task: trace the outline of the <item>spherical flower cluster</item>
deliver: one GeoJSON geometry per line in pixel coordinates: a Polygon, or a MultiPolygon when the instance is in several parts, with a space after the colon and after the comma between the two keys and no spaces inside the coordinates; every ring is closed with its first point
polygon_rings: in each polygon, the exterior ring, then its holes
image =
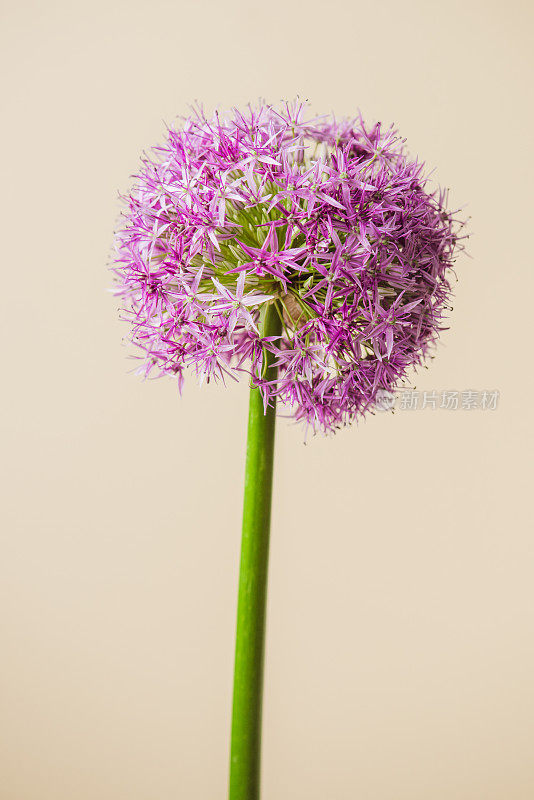
{"type": "Polygon", "coordinates": [[[125,317],[131,322],[132,340],[141,350],[142,372],[176,375],[180,388],[187,365],[207,381],[246,373],[263,394],[266,405],[274,396],[297,418],[317,429],[331,431],[374,408],[379,390],[393,391],[412,366],[420,364],[442,328],[450,292],[449,277],[459,238],[457,223],[445,209],[445,194],[427,191],[422,163],[409,159],[394,128],[367,127],[361,118],[339,121],[326,116],[306,121],[302,105],[296,103],[277,108],[263,105],[209,118],[197,110],[176,129],[169,128],[165,142],[144,159],[117,232],[114,266],[125,317]],[[268,304],[278,314],[280,335],[262,336],[262,317],[268,304]],[[264,352],[271,351],[278,373],[276,381],[265,380],[264,352]]]}

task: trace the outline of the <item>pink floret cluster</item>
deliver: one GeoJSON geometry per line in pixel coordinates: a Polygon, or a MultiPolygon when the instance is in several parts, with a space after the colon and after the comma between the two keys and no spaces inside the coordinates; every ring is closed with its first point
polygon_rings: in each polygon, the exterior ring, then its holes
{"type": "Polygon", "coordinates": [[[278,407],[317,430],[332,431],[375,408],[379,390],[394,391],[414,366],[420,365],[446,323],[453,261],[459,247],[459,224],[445,208],[446,193],[429,190],[422,163],[410,159],[396,131],[379,123],[368,128],[360,117],[338,121],[329,116],[306,120],[304,106],[295,102],[278,108],[266,105],[206,117],[200,109],[167,131],[166,140],[145,157],[128,197],[115,240],[114,270],[124,318],[130,322],[131,339],[137,346],[142,374],[175,375],[181,389],[186,367],[208,380],[244,374],[261,389],[266,405],[276,396],[278,407]],[[262,321],[268,305],[277,310],[280,334],[264,336],[262,321]],[[271,352],[278,371],[276,380],[265,380],[265,352],[271,352]]]}

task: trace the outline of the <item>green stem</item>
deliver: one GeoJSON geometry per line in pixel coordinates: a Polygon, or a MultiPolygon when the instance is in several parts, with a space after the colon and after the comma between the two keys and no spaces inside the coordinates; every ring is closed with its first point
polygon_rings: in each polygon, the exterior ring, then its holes
{"type": "MultiPolygon", "coordinates": [[[[258,388],[251,386],[248,425],[242,536],[237,619],[232,726],[229,800],[258,800],[260,785],[261,727],[266,604],[274,446],[275,422],[275,400],[270,403],[265,414],[262,396],[258,388]]],[[[280,335],[281,323],[274,303],[265,306],[261,330],[261,336],[280,335]]],[[[271,354],[264,350],[264,379],[275,380],[277,371],[271,354]]]]}

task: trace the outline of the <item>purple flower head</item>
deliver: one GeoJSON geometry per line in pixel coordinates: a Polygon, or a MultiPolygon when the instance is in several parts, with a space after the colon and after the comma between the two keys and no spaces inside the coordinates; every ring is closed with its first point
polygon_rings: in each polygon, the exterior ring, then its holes
{"type": "Polygon", "coordinates": [[[459,241],[457,221],[445,210],[445,193],[428,191],[422,163],[409,159],[394,128],[367,127],[361,118],[339,121],[326,117],[305,121],[303,105],[296,103],[277,108],[267,105],[208,118],[200,110],[182,121],[180,129],[169,128],[166,141],[143,160],[116,236],[115,270],[125,318],[131,322],[131,340],[141,349],[142,373],[174,374],[182,387],[184,368],[189,366],[206,381],[247,373],[262,392],[266,403],[275,395],[295,417],[316,429],[331,431],[374,408],[379,390],[393,391],[411,368],[421,363],[443,328],[450,291],[449,277],[459,241]],[[282,323],[281,336],[261,338],[259,324],[262,307],[274,303],[282,323]],[[273,353],[278,370],[278,381],[269,383],[261,377],[265,349],[273,353]]]}

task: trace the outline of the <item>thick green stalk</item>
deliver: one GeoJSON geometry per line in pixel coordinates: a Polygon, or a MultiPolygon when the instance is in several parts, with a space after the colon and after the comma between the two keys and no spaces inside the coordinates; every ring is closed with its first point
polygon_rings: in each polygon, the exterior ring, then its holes
{"type": "MultiPolygon", "coordinates": [[[[246,462],[241,554],[237,620],[232,726],[229,800],[258,800],[260,784],[261,732],[265,625],[274,444],[275,424],[275,401],[271,402],[265,414],[262,396],[258,388],[252,387],[250,393],[246,462]]],[[[279,335],[281,329],[280,315],[274,304],[265,306],[261,330],[261,336],[279,335]]],[[[264,378],[272,381],[277,372],[271,353],[264,352],[264,378]]]]}

